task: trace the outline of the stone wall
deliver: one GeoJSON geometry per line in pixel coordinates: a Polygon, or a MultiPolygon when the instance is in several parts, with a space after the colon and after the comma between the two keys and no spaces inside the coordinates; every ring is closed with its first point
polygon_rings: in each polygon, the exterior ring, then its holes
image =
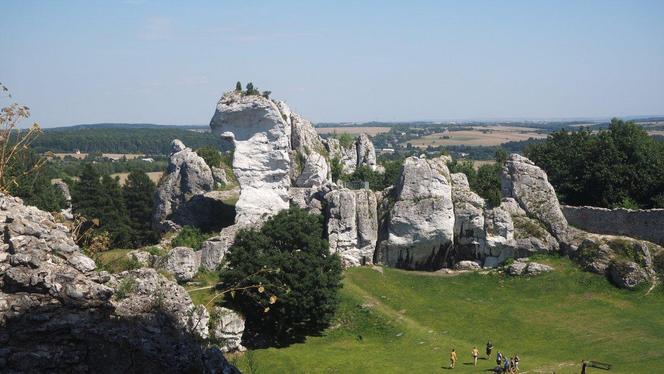
{"type": "Polygon", "coordinates": [[[565,206],[561,206],[562,210],[569,224],[586,231],[602,234],[622,235],[650,241],[664,246],[664,209],[639,210],[615,209],[609,209],[585,206],[581,207],[565,206]]]}

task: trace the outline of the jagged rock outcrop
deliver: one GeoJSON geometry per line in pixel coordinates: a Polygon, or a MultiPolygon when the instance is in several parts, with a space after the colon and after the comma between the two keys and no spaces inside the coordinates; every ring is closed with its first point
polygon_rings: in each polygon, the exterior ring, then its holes
{"type": "MultiPolygon", "coordinates": [[[[288,117],[289,116],[292,127],[291,128],[291,148],[303,155],[308,155],[312,153],[316,153],[320,154],[325,152],[325,147],[322,141],[311,122],[303,118],[296,113],[290,112],[290,114],[284,114],[288,117]]],[[[282,101],[279,106],[284,107],[286,106],[282,101]]]]}
{"type": "Polygon", "coordinates": [[[366,134],[362,133],[356,138],[355,144],[357,155],[357,165],[365,165],[372,169],[371,170],[375,171],[377,167],[377,163],[375,149],[373,144],[369,138],[366,134]]]}
{"type": "Polygon", "coordinates": [[[191,226],[196,227],[205,232],[216,231],[233,224],[235,220],[236,211],[235,207],[231,202],[238,198],[239,192],[236,188],[231,190],[218,190],[201,193],[192,196],[185,202],[180,205],[169,217],[172,226],[176,227],[191,226]]]}
{"type": "Polygon", "coordinates": [[[559,241],[565,242],[569,240],[568,229],[568,224],[562,212],[554,189],[549,182],[545,172],[528,159],[517,154],[511,154],[508,158],[503,169],[501,177],[501,186],[503,197],[513,197],[525,211],[529,215],[543,223],[548,231],[559,241]]]}
{"type": "Polygon", "coordinates": [[[291,126],[290,111],[284,103],[278,103],[258,95],[247,95],[237,92],[225,93],[218,103],[210,124],[212,132],[233,142],[234,147],[233,170],[240,187],[240,196],[235,206],[236,210],[235,222],[244,225],[258,224],[268,217],[288,208],[288,189],[291,185],[290,172],[291,126]]]}
{"type": "Polygon", "coordinates": [[[201,264],[201,253],[195,251],[191,248],[187,247],[175,247],[170,250],[168,254],[159,260],[158,267],[174,275],[175,279],[179,282],[185,282],[191,280],[196,274],[201,264]]]}
{"type": "Polygon", "coordinates": [[[452,198],[450,175],[444,159],[440,158],[428,160],[424,158],[410,157],[404,161],[400,178],[394,192],[394,204],[382,230],[386,237],[381,243],[377,253],[378,261],[389,266],[411,269],[437,269],[442,267],[446,260],[446,256],[453,245],[454,231],[454,212],[452,198]]]}
{"type": "Polygon", "coordinates": [[[194,151],[184,145],[181,141],[176,139],[172,143],[172,149],[166,174],[157,191],[153,219],[154,227],[162,230],[177,229],[180,225],[171,220],[171,215],[194,196],[213,190],[215,183],[211,170],[202,157],[198,156],[194,151]]]}
{"type": "Polygon", "coordinates": [[[230,181],[226,173],[225,169],[224,169],[220,167],[211,167],[211,171],[215,182],[215,187],[221,188],[229,184],[230,181]]]}
{"type": "Polygon", "coordinates": [[[374,253],[378,234],[377,205],[375,194],[369,190],[358,190],[338,189],[330,192],[325,195],[328,238],[331,253],[338,253],[345,266],[355,266],[373,263],[374,253]]]}
{"type": "Polygon", "coordinates": [[[451,174],[452,188],[452,196],[455,216],[454,223],[454,239],[458,259],[476,259],[481,257],[485,254],[486,242],[486,238],[484,214],[485,200],[471,190],[466,175],[462,173],[451,174]]]}
{"type": "Polygon", "coordinates": [[[327,162],[324,157],[315,151],[311,151],[306,157],[305,163],[301,173],[295,183],[297,187],[301,187],[316,188],[329,182],[329,178],[330,170],[327,162]]]}
{"type": "Polygon", "coordinates": [[[337,159],[341,165],[342,173],[347,174],[351,174],[356,170],[358,163],[357,155],[358,155],[355,143],[348,147],[343,146],[338,139],[332,138],[328,138],[325,143],[330,159],[337,159]]]}
{"type": "Polygon", "coordinates": [[[290,203],[296,205],[312,214],[324,214],[324,197],[327,192],[331,191],[331,185],[326,185],[319,188],[298,188],[292,187],[289,192],[290,203]]]}
{"type": "Polygon", "coordinates": [[[636,287],[649,281],[650,277],[647,271],[640,265],[632,261],[614,261],[609,266],[608,270],[611,281],[618,287],[628,289],[635,289],[636,287]]]}
{"type": "Polygon", "coordinates": [[[0,249],[0,372],[66,372],[70,373],[111,372],[173,373],[178,372],[237,373],[237,369],[228,364],[219,349],[202,346],[198,339],[207,338],[207,313],[203,308],[194,306],[186,291],[157,273],[152,269],[141,269],[114,275],[96,271],[94,262],[80,252],[64,226],[55,222],[51,215],[32,207],[23,206],[21,199],[0,195],[0,225],[5,234],[0,249]]]}
{"type": "Polygon", "coordinates": [[[245,319],[238,313],[230,309],[222,307],[215,307],[211,315],[210,326],[212,339],[220,348],[222,352],[245,351],[246,349],[242,344],[242,338],[245,328],[245,319]]]}
{"type": "Polygon", "coordinates": [[[217,270],[222,263],[225,256],[231,246],[233,245],[237,231],[237,226],[233,225],[222,229],[219,236],[212,237],[203,242],[201,248],[201,261],[200,266],[205,269],[211,271],[217,270]]]}

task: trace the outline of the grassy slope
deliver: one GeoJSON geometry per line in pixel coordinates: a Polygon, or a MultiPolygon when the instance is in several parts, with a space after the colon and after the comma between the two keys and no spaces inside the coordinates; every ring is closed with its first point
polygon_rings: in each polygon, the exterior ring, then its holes
{"type": "Polygon", "coordinates": [[[453,347],[458,350],[460,362],[454,372],[480,372],[492,368],[495,361],[480,360],[477,368],[463,364],[470,361],[470,351],[475,344],[481,351],[488,338],[494,342],[495,349],[511,355],[516,352],[521,356],[521,373],[580,373],[580,360],[589,359],[611,363],[614,367],[611,373],[654,373],[664,368],[664,295],[661,291],[645,296],[643,291],[631,292],[616,289],[600,276],[579,271],[566,259],[548,259],[543,261],[556,267],[556,272],[532,278],[512,278],[500,275],[467,274],[455,277],[438,277],[385,269],[383,274],[368,268],[357,268],[346,271],[342,300],[334,324],[320,337],[309,338],[307,342],[280,349],[256,350],[234,358],[235,363],[246,373],[403,373],[407,372],[426,373],[441,372],[447,364],[448,351],[453,347]]]}

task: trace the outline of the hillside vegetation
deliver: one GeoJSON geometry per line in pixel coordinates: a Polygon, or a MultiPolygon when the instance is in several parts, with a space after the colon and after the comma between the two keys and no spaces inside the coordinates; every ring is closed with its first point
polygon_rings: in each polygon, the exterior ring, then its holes
{"type": "MultiPolygon", "coordinates": [[[[370,268],[354,268],[346,271],[340,306],[331,327],[320,336],[286,348],[249,351],[233,359],[244,373],[438,373],[447,371],[449,349],[455,348],[459,354],[459,362],[453,372],[485,372],[495,366],[495,355],[498,350],[508,355],[518,354],[521,359],[521,373],[580,373],[580,360],[587,359],[613,364],[612,373],[655,373],[664,366],[664,351],[660,348],[664,337],[664,298],[660,289],[646,296],[646,291],[629,292],[614,288],[603,277],[583,272],[566,259],[540,258],[539,262],[550,264],[557,269],[553,273],[531,278],[515,278],[499,274],[484,275],[473,273],[455,276],[385,269],[379,272],[370,268]],[[484,345],[490,338],[495,346],[491,360],[480,360],[476,368],[471,365],[470,351],[475,344],[484,353],[484,345]]],[[[590,369],[589,373],[604,371],[590,369]]]]}

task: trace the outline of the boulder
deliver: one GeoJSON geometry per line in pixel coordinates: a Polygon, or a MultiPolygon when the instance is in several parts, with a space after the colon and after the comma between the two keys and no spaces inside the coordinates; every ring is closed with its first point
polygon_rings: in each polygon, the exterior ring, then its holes
{"type": "Polygon", "coordinates": [[[618,287],[628,289],[634,289],[644,283],[649,281],[649,276],[646,270],[640,265],[632,261],[618,260],[620,261],[613,261],[609,266],[608,270],[611,281],[618,287]]]}
{"type": "Polygon", "coordinates": [[[129,252],[128,251],[127,256],[131,259],[136,261],[143,267],[152,267],[157,257],[146,251],[140,250],[133,250],[129,252]]]}
{"type": "Polygon", "coordinates": [[[330,252],[339,254],[345,266],[357,266],[373,263],[373,257],[376,246],[378,225],[377,220],[377,202],[374,193],[369,190],[355,190],[341,189],[331,191],[325,195],[328,239],[330,246],[330,252]]]}
{"type": "Polygon", "coordinates": [[[454,231],[454,212],[452,198],[450,175],[444,160],[440,158],[429,160],[423,158],[409,157],[404,162],[398,184],[395,188],[392,207],[383,229],[388,237],[380,243],[378,258],[385,265],[409,269],[440,269],[446,262],[446,258],[453,245],[454,231]]]}
{"type": "Polygon", "coordinates": [[[327,183],[328,183],[328,176],[330,172],[327,162],[323,156],[316,152],[312,151],[306,158],[306,160],[303,169],[296,182],[296,187],[318,187],[327,183]]]}
{"type": "Polygon", "coordinates": [[[454,267],[456,270],[471,271],[479,270],[481,269],[481,265],[479,261],[462,260],[462,261],[457,262],[454,267]]]}
{"type": "Polygon", "coordinates": [[[501,179],[502,196],[514,198],[528,215],[533,217],[542,222],[549,232],[559,241],[565,242],[569,241],[568,224],[561,210],[555,191],[549,182],[545,172],[528,159],[517,154],[511,154],[502,170],[501,179]]]}
{"type": "Polygon", "coordinates": [[[212,339],[218,345],[222,352],[245,351],[246,349],[242,344],[242,338],[245,328],[245,320],[240,314],[230,309],[222,307],[215,307],[212,313],[210,323],[212,339]]]}
{"type": "Polygon", "coordinates": [[[210,124],[213,133],[231,141],[234,146],[233,171],[240,187],[240,195],[235,207],[236,211],[235,223],[245,225],[259,224],[269,217],[288,207],[288,189],[291,183],[290,172],[291,127],[290,112],[284,104],[279,104],[260,95],[247,95],[237,92],[230,92],[223,95],[218,103],[210,124]]]}
{"type": "Polygon", "coordinates": [[[178,282],[183,282],[190,281],[198,271],[201,264],[201,260],[200,253],[197,255],[193,249],[188,247],[175,247],[169,251],[169,253],[160,260],[159,267],[168,272],[173,274],[175,278],[178,282]]]}
{"type": "Polygon", "coordinates": [[[5,234],[0,245],[0,365],[0,372],[16,373],[59,372],[75,373],[96,372],[171,372],[238,373],[224,358],[222,352],[215,348],[208,348],[199,341],[208,339],[207,314],[204,308],[195,306],[185,289],[157,273],[154,269],[139,269],[114,275],[94,270],[94,261],[82,254],[71,238],[67,228],[56,222],[50,214],[22,204],[21,200],[0,194],[0,227],[5,234]]]}
{"type": "Polygon", "coordinates": [[[506,270],[508,274],[513,276],[530,275],[532,276],[541,274],[547,272],[553,271],[555,269],[553,267],[535,262],[531,262],[525,259],[519,259],[514,262],[508,266],[506,270]]]}
{"type": "Polygon", "coordinates": [[[229,179],[224,168],[218,167],[211,167],[211,171],[213,176],[213,178],[216,184],[216,187],[223,187],[229,184],[229,179]]]}
{"type": "Polygon", "coordinates": [[[157,190],[153,219],[153,224],[157,229],[164,230],[179,226],[168,221],[171,215],[175,212],[193,196],[213,190],[215,183],[211,170],[202,157],[198,156],[194,151],[184,145],[181,141],[176,139],[172,143],[172,152],[169,159],[169,164],[165,175],[157,190]]]}
{"type": "Polygon", "coordinates": [[[234,242],[237,231],[237,226],[230,226],[223,229],[222,230],[219,236],[212,237],[203,242],[200,252],[201,252],[201,267],[207,270],[212,271],[217,270],[223,262],[225,255],[234,242]]]}

